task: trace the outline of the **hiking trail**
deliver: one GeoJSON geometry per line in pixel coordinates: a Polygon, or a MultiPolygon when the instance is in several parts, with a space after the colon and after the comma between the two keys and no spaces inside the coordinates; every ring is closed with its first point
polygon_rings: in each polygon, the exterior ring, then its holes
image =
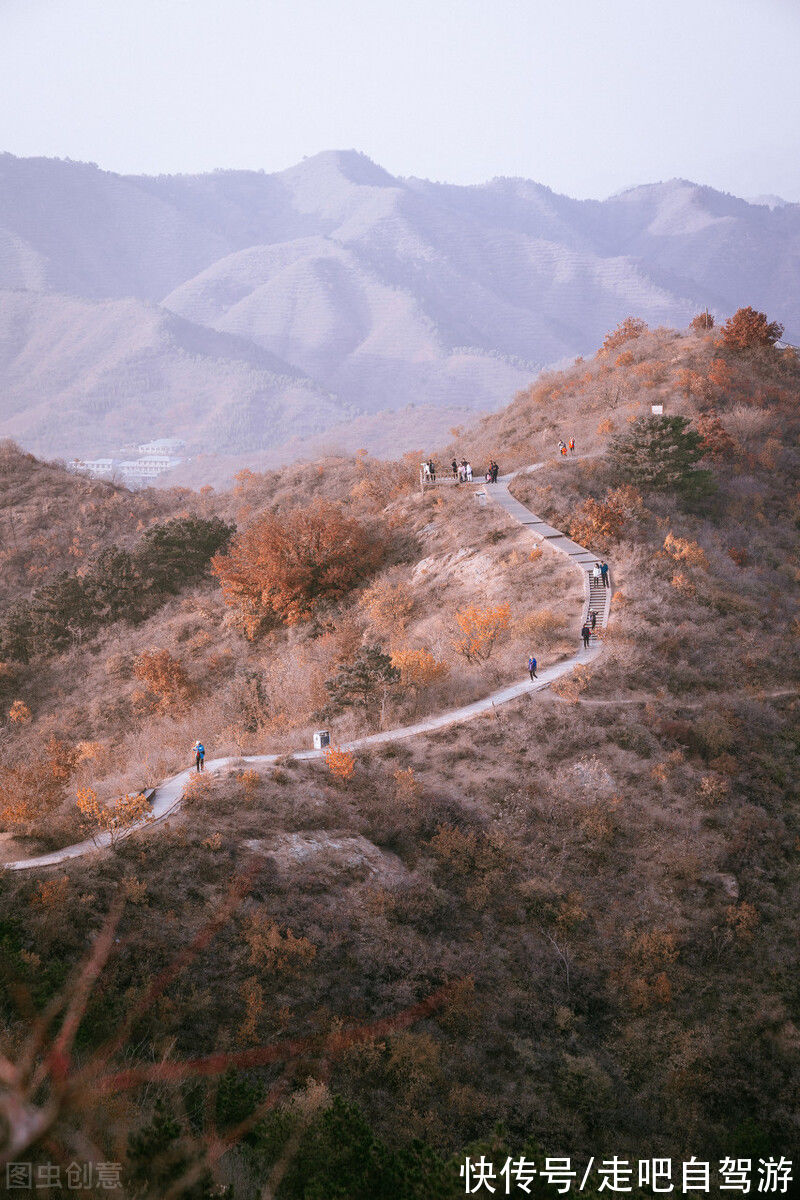
{"type": "MultiPolygon", "coordinates": [[[[592,661],[601,650],[600,640],[595,636],[588,650],[581,647],[574,655],[539,672],[536,680],[525,679],[497,690],[474,702],[425,719],[420,722],[364,736],[342,745],[340,749],[354,751],[426,734],[457,724],[461,724],[529,693],[540,691],[578,666],[592,661]]],[[[598,629],[605,628],[609,619],[611,588],[592,582],[591,571],[598,558],[535,515],[510,493],[509,484],[514,477],[538,470],[548,464],[541,462],[499,478],[496,484],[480,484],[476,490],[486,492],[488,500],[502,508],[512,519],[524,527],[541,543],[568,557],[585,578],[582,624],[591,608],[596,612],[598,629]]],[[[152,795],[150,819],[114,834],[114,842],[162,821],[180,808],[186,786],[195,771],[191,766],[159,784],[152,795]]],[[[0,864],[7,871],[53,867],[112,845],[112,835],[107,832],[52,852],[0,864]]],[[[206,761],[205,772],[215,774],[243,765],[264,766],[275,765],[280,758],[306,761],[324,757],[324,750],[305,750],[281,754],[228,757],[206,761]]],[[[466,496],[477,494],[472,489],[465,485],[466,496]]]]}

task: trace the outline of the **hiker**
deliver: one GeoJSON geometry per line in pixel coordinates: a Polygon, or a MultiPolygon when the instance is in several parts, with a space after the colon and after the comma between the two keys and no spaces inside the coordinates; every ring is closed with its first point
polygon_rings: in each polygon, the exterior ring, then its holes
{"type": "Polygon", "coordinates": [[[600,584],[602,576],[602,570],[599,562],[596,562],[592,570],[592,582],[596,585],[600,584]]]}
{"type": "Polygon", "coordinates": [[[455,457],[452,461],[451,466],[454,479],[458,480],[458,463],[455,457]]]}
{"type": "Polygon", "coordinates": [[[531,681],[538,678],[536,673],[537,665],[537,660],[532,654],[528,660],[528,668],[531,681]]]}
{"type": "Polygon", "coordinates": [[[496,484],[498,480],[499,470],[499,465],[493,460],[491,464],[492,478],[491,482],[496,484]]]}
{"type": "Polygon", "coordinates": [[[465,482],[467,477],[467,461],[464,459],[462,459],[459,468],[459,482],[465,482]]]}
{"type": "Polygon", "coordinates": [[[435,482],[436,476],[436,470],[435,465],[432,459],[429,459],[426,464],[427,466],[430,480],[435,482]]]}
{"type": "Polygon", "coordinates": [[[573,436],[569,440],[568,447],[570,452],[573,453],[575,452],[575,440],[573,436]]]}
{"type": "Polygon", "coordinates": [[[597,614],[596,614],[595,610],[590,610],[588,614],[588,620],[591,626],[591,630],[594,631],[596,627],[597,614]]]}
{"type": "Polygon", "coordinates": [[[201,773],[204,769],[204,762],[205,752],[204,745],[198,740],[192,748],[195,758],[196,771],[201,773]]]}
{"type": "Polygon", "coordinates": [[[591,633],[591,629],[588,623],[584,623],[581,631],[584,647],[588,650],[590,643],[591,633]]]}
{"type": "Polygon", "coordinates": [[[471,464],[468,461],[465,465],[465,473],[467,482],[472,482],[473,478],[473,473],[471,464]]]}
{"type": "Polygon", "coordinates": [[[607,589],[610,585],[609,578],[609,565],[604,561],[600,568],[603,586],[607,589]]]}
{"type": "Polygon", "coordinates": [[[558,449],[560,453],[563,453],[565,449],[565,444],[562,439],[559,439],[558,444],[558,449]]]}
{"type": "Polygon", "coordinates": [[[492,482],[492,469],[490,465],[485,472],[485,482],[490,483],[492,482]]]}

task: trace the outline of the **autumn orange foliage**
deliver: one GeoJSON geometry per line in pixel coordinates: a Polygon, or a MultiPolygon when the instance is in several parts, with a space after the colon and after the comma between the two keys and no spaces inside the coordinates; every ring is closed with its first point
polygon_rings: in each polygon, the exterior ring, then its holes
{"type": "Polygon", "coordinates": [[[355,586],[374,572],[384,557],[385,545],[358,521],[346,515],[340,505],[320,500],[307,507],[297,509],[285,515],[266,513],[235,537],[228,552],[212,559],[212,569],[220,581],[226,602],[236,610],[247,636],[251,638],[282,623],[290,625],[309,620],[322,602],[340,600],[355,586]]]}
{"type": "Polygon", "coordinates": [[[725,360],[721,358],[715,358],[712,362],[709,368],[707,377],[709,383],[720,391],[725,392],[729,390],[733,384],[733,373],[725,360]]]}
{"type": "Polygon", "coordinates": [[[77,790],[76,802],[79,812],[89,826],[93,840],[100,833],[109,833],[112,846],[127,831],[137,824],[152,821],[152,816],[149,803],[142,793],[127,794],[107,804],[101,803],[92,787],[84,787],[77,790]]]}
{"type": "Polygon", "coordinates": [[[388,632],[403,631],[414,606],[414,598],[412,590],[409,585],[401,581],[393,584],[385,580],[379,580],[366,590],[360,600],[362,606],[379,629],[388,632]]]}
{"type": "Polygon", "coordinates": [[[676,383],[688,400],[692,395],[703,398],[708,390],[708,384],[706,379],[698,372],[689,368],[682,368],[678,370],[676,377],[676,383]]]}
{"type": "Polygon", "coordinates": [[[507,602],[498,606],[484,608],[472,605],[456,613],[455,618],[458,634],[454,644],[457,652],[461,654],[470,662],[482,662],[489,658],[498,640],[508,627],[510,619],[510,608],[507,602]]]}
{"type": "Polygon", "coordinates": [[[9,710],[8,716],[11,722],[17,724],[29,724],[32,718],[30,710],[23,700],[17,699],[12,704],[9,710]]]}
{"type": "Polygon", "coordinates": [[[636,934],[630,930],[628,934],[627,961],[617,975],[632,1008],[639,1011],[647,1011],[653,1004],[668,1005],[672,999],[672,986],[669,973],[679,957],[679,947],[673,931],[652,929],[636,934]]]}
{"type": "Polygon", "coordinates": [[[670,532],[666,536],[663,547],[666,554],[677,562],[681,562],[689,566],[695,566],[705,570],[709,570],[709,563],[705,552],[701,546],[695,541],[677,537],[670,532]]]}
{"type": "Polygon", "coordinates": [[[57,910],[64,905],[68,897],[70,889],[70,880],[66,875],[58,878],[40,881],[37,886],[37,891],[33,898],[33,904],[45,910],[57,910]]]}
{"type": "Polygon", "coordinates": [[[324,752],[325,763],[331,775],[340,782],[345,782],[352,777],[355,767],[355,758],[351,753],[333,746],[328,746],[324,752]]]}
{"type": "Polygon", "coordinates": [[[310,964],[316,955],[316,945],[304,936],[296,937],[290,928],[283,934],[278,925],[264,912],[258,911],[250,916],[244,930],[244,938],[250,951],[249,960],[251,964],[273,971],[295,972],[310,964]]]}
{"type": "Polygon", "coordinates": [[[765,314],[748,306],[739,309],[722,327],[722,341],[727,348],[739,352],[771,347],[780,339],[783,333],[783,326],[776,322],[770,322],[765,314]]]}
{"type": "Polygon", "coordinates": [[[447,663],[437,660],[429,650],[423,648],[411,649],[397,649],[391,653],[392,666],[398,669],[401,675],[401,681],[404,685],[427,686],[445,677],[449,669],[447,663]]]}
{"type": "Polygon", "coordinates": [[[5,767],[0,774],[0,820],[10,825],[23,825],[40,818],[57,804],[63,792],[49,764],[44,761],[5,767]]]}
{"type": "Polygon", "coordinates": [[[639,337],[648,330],[647,324],[642,319],[628,317],[613,330],[607,334],[603,342],[602,351],[609,353],[631,340],[639,337]]]}
{"type": "Polygon", "coordinates": [[[735,547],[731,546],[726,549],[728,554],[737,567],[742,568],[746,567],[749,562],[749,555],[746,547],[735,547]]]}
{"type": "Polygon", "coordinates": [[[696,315],[689,323],[689,328],[694,331],[701,333],[706,332],[713,328],[715,323],[714,317],[707,310],[696,315]]]}
{"type": "Polygon", "coordinates": [[[735,451],[736,445],[732,437],[728,434],[714,409],[700,415],[698,419],[698,431],[702,438],[702,448],[707,455],[720,458],[732,455],[735,451]]]}
{"type": "Polygon", "coordinates": [[[393,773],[397,800],[414,806],[419,796],[420,786],[412,766],[404,769],[398,768],[393,773]]]}
{"type": "Polygon", "coordinates": [[[570,672],[562,676],[553,683],[552,690],[563,699],[573,704],[578,703],[581,695],[588,687],[591,679],[591,673],[588,668],[582,665],[578,665],[570,672]]]}
{"type": "Polygon", "coordinates": [[[143,651],[134,661],[133,670],[135,678],[143,682],[157,699],[157,711],[162,712],[178,711],[185,707],[191,695],[191,684],[182,664],[167,649],[143,651]]]}
{"type": "Polygon", "coordinates": [[[51,735],[46,746],[49,766],[54,778],[63,783],[67,782],[74,771],[79,759],[79,751],[77,747],[70,744],[51,735]]]}
{"type": "Polygon", "coordinates": [[[598,500],[592,497],[587,498],[570,524],[570,536],[581,544],[602,552],[619,537],[626,523],[634,516],[643,512],[642,495],[630,484],[608,490],[603,500],[598,500]]]}
{"type": "Polygon", "coordinates": [[[744,942],[752,941],[756,930],[760,922],[760,917],[756,908],[750,903],[745,901],[729,906],[726,911],[726,922],[736,938],[744,942]]]}
{"type": "Polygon", "coordinates": [[[670,581],[670,585],[683,596],[686,598],[690,598],[694,596],[696,592],[696,586],[685,572],[679,571],[674,574],[670,581]]]}

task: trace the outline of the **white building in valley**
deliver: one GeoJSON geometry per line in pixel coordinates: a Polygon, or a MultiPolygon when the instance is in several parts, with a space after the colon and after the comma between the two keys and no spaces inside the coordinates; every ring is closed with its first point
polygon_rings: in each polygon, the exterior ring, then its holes
{"type": "Polygon", "coordinates": [[[144,444],[138,447],[140,455],[138,458],[100,458],[92,460],[72,460],[68,465],[71,470],[98,479],[114,480],[132,487],[145,485],[174,467],[178,466],[183,460],[175,454],[176,449],[182,448],[186,444],[178,439],[159,439],[153,442],[144,444]]]}
{"type": "Polygon", "coordinates": [[[148,453],[135,460],[125,460],[119,463],[119,473],[126,482],[146,482],[180,464],[181,459],[163,454],[148,453]]]}
{"type": "Polygon", "coordinates": [[[114,475],[118,464],[117,460],[109,458],[102,458],[93,460],[72,460],[67,464],[70,470],[88,475],[93,478],[111,479],[114,475]]]}
{"type": "Polygon", "coordinates": [[[140,455],[148,457],[166,457],[173,459],[178,455],[178,451],[185,447],[185,441],[175,438],[160,438],[147,443],[138,445],[138,451],[140,455]]]}

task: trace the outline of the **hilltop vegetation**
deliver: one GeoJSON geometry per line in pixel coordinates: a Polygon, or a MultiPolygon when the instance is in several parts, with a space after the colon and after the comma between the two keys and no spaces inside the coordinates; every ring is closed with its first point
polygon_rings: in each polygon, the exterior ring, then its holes
{"type": "MultiPolygon", "coordinates": [[[[800,896],[800,797],[797,790],[798,454],[800,368],[793,354],[740,332],[764,327],[742,317],[731,334],[702,324],[682,333],[628,323],[594,357],[543,379],[453,444],[477,465],[492,453],[504,468],[533,461],[573,434],[586,458],[556,458],[512,487],[538,513],[610,560],[615,601],[602,657],[552,688],[469,724],[341,762],[281,763],[264,775],[245,769],[193,787],[179,816],[104,853],[45,875],[0,877],[0,921],[8,969],[41,1009],[60,990],[120,890],[128,898],[113,952],[81,1028],[80,1063],[122,1027],[133,1073],[114,1075],[112,1113],[87,1092],[64,1104],[63,1125],[79,1122],[145,1193],[197,1164],[197,1195],[212,1195],[210,1170],[247,1200],[271,1177],[277,1199],[460,1196],[463,1155],[546,1155],[701,1158],[790,1156],[797,1143],[798,951],[794,916],[800,896]],[[135,1000],[193,937],[198,950],[137,1009],[135,1000]],[[262,1103],[229,1150],[223,1138],[262,1103]],[[286,1047],[274,1062],[259,1054],[274,1042],[286,1047]],[[243,894],[226,908],[232,879],[243,894]]],[[[576,643],[581,581],[491,508],[479,509],[462,489],[415,494],[412,461],[386,465],[364,455],[240,478],[233,494],[130,496],[116,536],[137,563],[146,531],[189,519],[237,525],[205,573],[181,579],[141,621],[109,624],[27,664],[10,660],[4,725],[2,786],[51,788],[47,810],[6,822],[10,833],[49,844],[72,834],[75,789],[89,786],[108,796],[172,769],[199,732],[212,754],[305,745],[316,714],[331,705],[337,738],[486,692],[497,679],[520,676],[529,647],[555,658],[576,643]],[[330,538],[330,573],[311,577],[280,534],[309,524],[365,539],[357,571],[343,573],[330,538]],[[472,664],[459,648],[458,613],[503,608],[510,608],[488,660],[472,664]]],[[[84,484],[8,452],[11,475],[63,485],[67,520],[84,484]]],[[[24,1022],[7,987],[1,1007],[7,1038],[19,1046],[24,1022]]]]}
{"type": "Polygon", "coordinates": [[[667,404],[669,414],[712,425],[717,411],[724,414],[725,425],[748,464],[756,450],[760,454],[759,465],[769,471],[772,456],[789,453],[792,445],[781,423],[796,414],[798,377],[797,354],[792,348],[778,350],[757,343],[742,351],[727,345],[720,329],[698,326],[683,334],[668,328],[648,329],[644,322],[625,321],[607,336],[601,350],[591,358],[578,357],[572,366],[560,372],[544,372],[505,409],[487,417],[445,449],[445,457],[454,449],[470,453],[474,461],[483,461],[494,452],[506,469],[522,466],[534,459],[555,455],[558,438],[575,437],[577,454],[598,454],[637,417],[647,415],[652,405],[667,404]]]}
{"type": "Polygon", "coordinates": [[[16,437],[39,454],[93,457],[159,436],[181,436],[191,452],[305,454],[293,435],[332,432],[336,445],[380,452],[411,449],[422,421],[438,443],[464,415],[497,408],[542,365],[589,352],[623,316],[631,295],[648,324],[685,324],[695,307],[708,304],[722,316],[746,302],[785,314],[790,338],[799,340],[798,204],[771,209],[679,179],[634,189],[601,202],[572,200],[530,180],[502,179],[467,187],[399,178],[352,150],[318,154],[277,175],[232,170],[197,176],[124,177],[81,163],[0,155],[0,435],[16,437]],[[413,402],[412,419],[396,419],[413,402]]]}
{"type": "Polygon", "coordinates": [[[404,722],[478,697],[520,672],[534,636],[542,665],[568,653],[579,623],[580,581],[555,554],[530,550],[520,529],[510,529],[501,514],[474,513],[471,496],[417,494],[409,462],[387,468],[364,455],[263,476],[243,472],[234,493],[138,492],[88,483],[6,447],[6,494],[18,531],[18,547],[8,555],[11,602],[0,619],[0,645],[4,778],[0,778],[0,811],[18,853],[20,838],[36,838],[50,848],[76,839],[82,831],[75,792],[90,786],[103,801],[152,786],[189,762],[189,748],[199,735],[215,756],[309,746],[312,727],[329,723],[337,740],[404,722]],[[42,547],[39,515],[19,501],[38,490],[50,504],[48,540],[67,549],[42,576],[34,572],[42,547]],[[361,678],[342,682],[341,668],[356,661],[361,678]],[[484,619],[487,612],[496,626],[491,638],[484,619]]]}

